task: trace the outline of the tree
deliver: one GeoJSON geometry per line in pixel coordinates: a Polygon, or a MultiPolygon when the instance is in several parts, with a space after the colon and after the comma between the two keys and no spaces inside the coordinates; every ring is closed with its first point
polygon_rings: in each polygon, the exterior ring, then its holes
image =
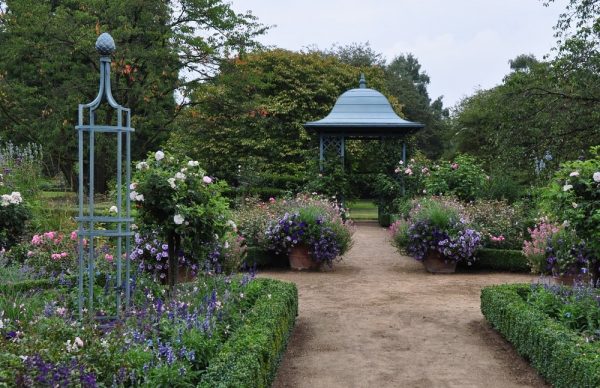
{"type": "Polygon", "coordinates": [[[341,93],[358,85],[359,75],[363,70],[372,87],[383,89],[383,70],[376,67],[357,68],[340,62],[337,58],[317,52],[294,52],[279,49],[254,52],[224,63],[217,77],[199,86],[191,99],[192,103],[179,122],[180,130],[173,133],[169,147],[184,152],[201,161],[210,173],[234,183],[238,180],[240,174],[245,177],[254,172],[299,175],[307,174],[318,155],[317,137],[304,129],[303,124],[308,121],[317,120],[326,116],[341,93]]]}
{"type": "MultiPolygon", "coordinates": [[[[112,67],[115,99],[132,110],[132,125],[136,128],[132,148],[134,158],[141,158],[147,150],[155,148],[166,139],[189,91],[212,74],[226,56],[255,45],[253,38],[265,30],[251,14],[235,14],[223,0],[182,0],[176,1],[142,0],[124,2],[116,0],[8,0],[1,3],[0,22],[0,135],[17,143],[31,141],[44,145],[50,173],[62,172],[70,183],[75,181],[76,136],[74,132],[77,104],[91,101],[97,92],[98,78],[98,57],[94,50],[94,43],[99,32],[109,31],[115,39],[117,48],[112,67]],[[176,90],[184,101],[179,106],[174,96],[176,90]]],[[[96,188],[102,192],[115,169],[107,163],[113,144],[99,141],[96,152],[102,156],[97,160],[96,188]]]]}
{"type": "Polygon", "coordinates": [[[407,119],[425,124],[425,129],[421,131],[415,136],[416,147],[432,159],[438,158],[449,148],[445,141],[445,133],[448,129],[448,109],[444,109],[441,96],[432,102],[428,94],[427,88],[430,82],[429,76],[422,70],[417,58],[410,54],[396,56],[386,67],[386,84],[391,94],[399,100],[403,105],[402,109],[407,119]]]}

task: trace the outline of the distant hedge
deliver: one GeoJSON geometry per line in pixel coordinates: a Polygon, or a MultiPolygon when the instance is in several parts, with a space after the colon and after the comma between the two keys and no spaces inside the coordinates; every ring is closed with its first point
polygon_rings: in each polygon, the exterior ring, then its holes
{"type": "Polygon", "coordinates": [[[483,269],[514,272],[530,272],[530,267],[526,258],[520,250],[497,249],[489,248],[482,248],[478,250],[476,255],[477,259],[472,265],[467,267],[465,263],[460,263],[460,268],[483,269]]]}
{"type": "Polygon", "coordinates": [[[481,293],[481,311],[490,324],[504,336],[515,348],[519,354],[528,359],[531,363],[547,381],[556,387],[574,388],[579,387],[600,387],[600,342],[586,342],[583,338],[527,303],[525,299],[531,290],[530,285],[522,284],[516,285],[501,285],[484,288],[481,293]]]}
{"type": "Polygon", "coordinates": [[[289,336],[293,328],[298,311],[298,295],[296,286],[291,283],[287,283],[270,279],[257,279],[253,281],[260,287],[260,295],[246,318],[244,325],[237,329],[223,346],[219,352],[209,363],[207,370],[198,386],[206,388],[245,387],[251,388],[269,387],[274,379],[279,363],[286,348],[289,336]]]}

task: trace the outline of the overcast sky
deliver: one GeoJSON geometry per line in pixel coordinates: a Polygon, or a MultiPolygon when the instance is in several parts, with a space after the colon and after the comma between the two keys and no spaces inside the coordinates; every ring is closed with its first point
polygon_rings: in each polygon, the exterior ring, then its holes
{"type": "Polygon", "coordinates": [[[508,60],[524,53],[531,53],[541,59],[556,44],[552,29],[568,0],[558,0],[548,8],[539,0],[315,0],[230,0],[235,11],[251,10],[261,23],[275,26],[264,36],[259,39],[262,43],[292,50],[300,50],[312,45],[322,48],[330,48],[333,44],[344,45],[356,42],[368,42],[375,51],[383,54],[390,61],[395,55],[413,52],[431,79],[429,93],[432,99],[444,95],[444,105],[450,107],[479,88],[489,88],[498,84],[509,71],[508,60]]]}

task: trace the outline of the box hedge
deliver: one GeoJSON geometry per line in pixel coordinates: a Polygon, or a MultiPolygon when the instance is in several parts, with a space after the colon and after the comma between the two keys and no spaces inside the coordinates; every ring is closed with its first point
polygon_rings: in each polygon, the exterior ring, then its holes
{"type": "Polygon", "coordinates": [[[502,334],[516,349],[519,354],[528,359],[544,378],[555,387],[600,387],[600,344],[596,342],[588,343],[580,336],[526,302],[527,296],[531,289],[531,285],[519,284],[517,285],[502,285],[483,288],[481,295],[481,311],[490,324],[502,334]]]}
{"type": "MultiPolygon", "coordinates": [[[[476,255],[477,259],[469,268],[476,269],[482,269],[515,272],[531,272],[530,267],[526,258],[520,250],[499,249],[487,248],[482,248],[478,250],[476,255]]],[[[467,267],[466,263],[460,263],[460,267],[467,267]]]]}
{"type": "Polygon", "coordinates": [[[201,387],[269,387],[274,379],[279,363],[286,348],[288,339],[295,322],[298,311],[298,298],[297,289],[294,284],[268,279],[257,279],[255,284],[260,287],[260,294],[242,326],[235,331],[213,359],[211,359],[199,385],[201,387]]]}

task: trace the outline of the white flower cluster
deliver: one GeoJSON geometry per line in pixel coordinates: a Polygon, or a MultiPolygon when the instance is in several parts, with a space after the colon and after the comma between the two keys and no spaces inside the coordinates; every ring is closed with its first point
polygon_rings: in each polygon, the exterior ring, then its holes
{"type": "Polygon", "coordinates": [[[187,161],[189,162],[187,163],[189,167],[195,167],[199,166],[199,162],[198,161],[190,160],[191,161],[187,161]]]}
{"type": "Polygon", "coordinates": [[[73,352],[77,352],[80,348],[83,348],[84,344],[80,337],[76,337],[73,342],[73,343],[69,340],[65,343],[67,352],[69,353],[73,352]]]}
{"type": "Polygon", "coordinates": [[[21,203],[22,203],[23,200],[21,194],[18,192],[13,192],[9,195],[10,194],[5,194],[1,196],[1,200],[0,205],[4,207],[5,207],[11,204],[17,205],[21,203]]]}
{"type": "Polygon", "coordinates": [[[175,214],[173,219],[175,224],[179,225],[183,224],[183,223],[185,220],[183,216],[179,214],[175,214]]]}
{"type": "Polygon", "coordinates": [[[145,170],[149,169],[149,164],[146,162],[142,161],[142,162],[137,163],[136,168],[139,170],[145,170]]]}

